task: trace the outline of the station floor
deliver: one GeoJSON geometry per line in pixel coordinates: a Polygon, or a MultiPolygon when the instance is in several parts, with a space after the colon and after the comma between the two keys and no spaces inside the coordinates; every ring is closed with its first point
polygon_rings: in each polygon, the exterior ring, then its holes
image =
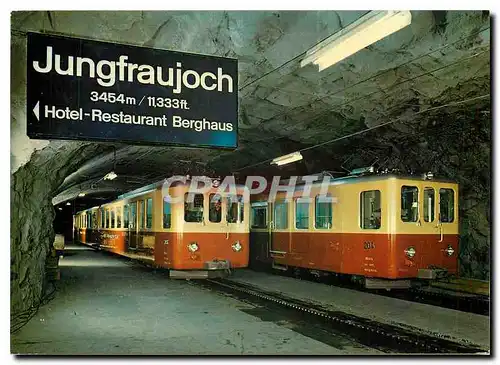
{"type": "Polygon", "coordinates": [[[73,245],[66,247],[64,258],[60,260],[61,276],[55,298],[47,304],[18,332],[11,336],[11,353],[16,354],[83,355],[312,355],[365,355],[381,354],[377,350],[366,347],[339,336],[337,343],[332,346],[300,333],[283,320],[264,320],[252,314],[252,305],[211,291],[185,280],[170,280],[164,272],[150,269],[128,260],[93,250],[85,246],[73,245]]]}
{"type": "Polygon", "coordinates": [[[312,302],[326,309],[333,311],[338,311],[411,330],[417,333],[421,333],[447,339],[464,344],[473,344],[486,351],[490,351],[490,318],[486,316],[393,298],[356,290],[307,281],[244,269],[236,271],[230,280],[252,285],[264,290],[285,295],[291,298],[312,302]]]}

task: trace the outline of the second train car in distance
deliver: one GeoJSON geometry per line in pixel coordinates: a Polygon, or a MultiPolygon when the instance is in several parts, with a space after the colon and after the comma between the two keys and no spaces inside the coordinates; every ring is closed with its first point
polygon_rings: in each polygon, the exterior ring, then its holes
{"type": "Polygon", "coordinates": [[[459,234],[458,209],[458,185],[451,181],[430,179],[430,174],[425,177],[380,174],[364,176],[351,176],[331,180],[326,194],[321,192],[321,183],[313,184],[309,200],[303,198],[304,186],[296,186],[292,200],[286,200],[284,192],[279,192],[274,202],[269,202],[269,196],[264,194],[253,198],[251,206],[251,267],[266,265],[283,270],[307,270],[318,275],[345,274],[355,281],[360,281],[368,288],[407,288],[420,279],[435,279],[439,274],[457,275],[459,234]]]}
{"type": "Polygon", "coordinates": [[[232,189],[233,195],[219,191],[214,186],[203,194],[189,192],[189,182],[174,182],[166,191],[163,187],[165,181],[161,181],[119,196],[117,200],[77,213],[74,218],[76,240],[94,247],[131,257],[136,257],[152,261],[155,266],[169,269],[171,278],[201,278],[226,276],[233,269],[247,267],[249,258],[249,204],[244,204],[244,192],[245,186],[237,185],[232,189]],[[167,192],[175,201],[166,200],[167,192]]]}

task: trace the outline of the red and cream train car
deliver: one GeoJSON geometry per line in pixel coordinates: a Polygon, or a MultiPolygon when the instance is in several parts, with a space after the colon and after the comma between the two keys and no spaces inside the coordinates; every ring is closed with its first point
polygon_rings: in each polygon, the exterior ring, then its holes
{"type": "Polygon", "coordinates": [[[275,201],[270,203],[267,195],[258,196],[251,201],[251,266],[266,264],[279,269],[300,268],[323,274],[333,273],[350,275],[354,279],[361,279],[367,287],[376,288],[407,287],[411,285],[411,279],[433,279],[441,272],[457,275],[459,229],[458,220],[458,185],[450,181],[426,179],[412,176],[406,177],[388,174],[334,179],[328,185],[327,194],[321,191],[321,183],[313,184],[309,201],[303,197],[304,186],[296,188],[292,199],[286,200],[284,192],[279,192],[275,201]]]}
{"type": "Polygon", "coordinates": [[[174,183],[165,191],[163,181],[120,196],[117,200],[103,205],[80,212],[75,215],[76,239],[81,242],[119,254],[135,257],[139,256],[152,260],[156,266],[170,269],[170,276],[192,278],[221,276],[231,269],[248,267],[249,254],[249,205],[244,203],[244,186],[235,186],[232,196],[213,187],[204,193],[189,193],[189,183],[174,183]],[[167,194],[172,200],[167,199],[167,194]]]}

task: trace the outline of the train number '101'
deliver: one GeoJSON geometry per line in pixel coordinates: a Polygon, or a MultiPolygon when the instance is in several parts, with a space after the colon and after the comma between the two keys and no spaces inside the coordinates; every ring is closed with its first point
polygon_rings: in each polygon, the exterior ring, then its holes
{"type": "Polygon", "coordinates": [[[375,245],[373,241],[365,241],[364,244],[364,249],[374,249],[375,247],[375,245]]]}

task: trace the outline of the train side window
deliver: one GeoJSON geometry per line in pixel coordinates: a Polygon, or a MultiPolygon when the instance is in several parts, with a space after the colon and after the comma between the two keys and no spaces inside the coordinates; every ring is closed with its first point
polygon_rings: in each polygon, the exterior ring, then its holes
{"type": "Polygon", "coordinates": [[[361,191],[360,200],[360,214],[361,228],[366,229],[379,229],[381,225],[381,194],[379,190],[361,191]]]}
{"type": "Polygon", "coordinates": [[[163,201],[163,228],[171,228],[171,203],[164,200],[163,201]]]}
{"type": "Polygon", "coordinates": [[[111,207],[110,213],[111,217],[111,221],[110,228],[116,228],[116,221],[115,216],[116,218],[115,210],[114,206],[112,209],[111,207]]]}
{"type": "Polygon", "coordinates": [[[329,194],[326,196],[317,195],[315,199],[315,229],[330,229],[332,226],[332,199],[329,194]]]}
{"type": "Polygon", "coordinates": [[[116,226],[117,228],[121,228],[122,222],[122,207],[117,207],[116,210],[116,226]]]}
{"type": "Polygon", "coordinates": [[[109,209],[105,209],[105,228],[109,228],[109,209]]]}
{"type": "Polygon", "coordinates": [[[303,199],[296,199],[295,202],[295,225],[297,229],[308,229],[309,227],[309,202],[303,199]]]}
{"type": "Polygon", "coordinates": [[[265,202],[257,202],[251,205],[251,227],[254,228],[267,228],[267,203],[265,202]]]}
{"type": "Polygon", "coordinates": [[[234,223],[243,222],[244,216],[244,204],[242,195],[232,196],[227,197],[227,214],[226,219],[228,223],[234,223]]]}
{"type": "Polygon", "coordinates": [[[86,225],[87,228],[91,228],[91,215],[89,214],[86,215],[87,220],[86,225]]]}
{"type": "Polygon", "coordinates": [[[401,220],[404,222],[417,222],[418,218],[418,188],[414,186],[402,186],[401,191],[401,220]]]}
{"type": "Polygon", "coordinates": [[[428,188],[428,187],[424,189],[424,202],[423,206],[424,212],[424,221],[427,222],[432,222],[434,221],[435,213],[435,192],[433,188],[428,188]]]}
{"type": "Polygon", "coordinates": [[[104,228],[104,223],[105,217],[104,212],[104,208],[100,208],[100,228],[104,228]]]}
{"type": "Polygon", "coordinates": [[[209,221],[212,222],[217,223],[221,222],[222,216],[222,199],[221,195],[217,194],[210,194],[209,197],[209,221]]]}
{"type": "Polygon", "coordinates": [[[148,198],[147,200],[146,198],[146,228],[152,228],[153,214],[153,202],[152,198],[148,198]]]}
{"type": "Polygon", "coordinates": [[[274,223],[275,229],[286,229],[288,226],[288,204],[285,202],[276,202],[274,206],[274,223]]]}
{"type": "Polygon", "coordinates": [[[454,190],[447,188],[443,188],[439,190],[440,196],[440,222],[445,223],[450,223],[454,221],[454,190]]]}
{"type": "Polygon", "coordinates": [[[136,227],[137,215],[137,202],[133,202],[130,206],[130,222],[129,226],[130,228],[134,228],[136,227]]]}
{"type": "Polygon", "coordinates": [[[123,210],[123,214],[124,228],[129,228],[129,205],[127,204],[125,204],[123,210]]]}
{"type": "Polygon", "coordinates": [[[203,201],[204,199],[203,194],[195,194],[185,193],[184,216],[184,220],[187,222],[203,222],[203,201]]]}
{"type": "Polygon", "coordinates": [[[143,229],[144,228],[145,212],[145,207],[144,200],[140,200],[139,203],[139,229],[143,229]]]}
{"type": "Polygon", "coordinates": [[[97,229],[98,228],[97,223],[98,225],[97,216],[97,211],[93,211],[92,214],[92,227],[93,229],[97,229]]]}

